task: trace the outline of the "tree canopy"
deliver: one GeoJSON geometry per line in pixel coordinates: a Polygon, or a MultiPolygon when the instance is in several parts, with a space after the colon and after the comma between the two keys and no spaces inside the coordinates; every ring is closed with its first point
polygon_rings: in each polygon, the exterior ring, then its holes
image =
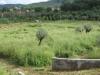
{"type": "Polygon", "coordinates": [[[61,7],[61,8],[63,11],[74,10],[88,10],[94,8],[100,7],[100,0],[73,0],[72,2],[68,2],[67,0],[65,1],[64,1],[61,7]]]}

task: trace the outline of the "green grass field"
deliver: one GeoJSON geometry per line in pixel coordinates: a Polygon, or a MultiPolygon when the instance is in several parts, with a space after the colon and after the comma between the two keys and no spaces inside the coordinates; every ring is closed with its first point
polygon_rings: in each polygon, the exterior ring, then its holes
{"type": "Polygon", "coordinates": [[[48,22],[34,23],[36,22],[30,23],[26,22],[22,23],[14,23],[4,24],[0,24],[0,57],[2,58],[6,58],[12,60],[13,63],[17,65],[28,66],[32,66],[39,67],[46,66],[50,65],[52,61],[52,56],[53,58],[56,54],[57,53],[61,52],[62,53],[67,53],[69,56],[69,58],[100,58],[100,49],[97,45],[96,42],[97,38],[96,37],[100,35],[100,22],[98,21],[70,21],[66,20],[68,21],[62,21],[48,22]],[[39,47],[38,45],[38,41],[36,37],[36,33],[39,28],[43,28],[44,29],[48,32],[48,36],[43,40],[41,45],[39,47]],[[86,34],[85,32],[77,32],[75,31],[76,27],[83,25],[85,25],[88,24],[92,25],[93,29],[91,32],[86,34]]]}

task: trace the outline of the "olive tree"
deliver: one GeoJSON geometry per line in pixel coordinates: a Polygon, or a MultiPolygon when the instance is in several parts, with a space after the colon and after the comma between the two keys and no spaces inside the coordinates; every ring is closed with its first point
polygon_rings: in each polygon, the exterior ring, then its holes
{"type": "Polygon", "coordinates": [[[36,36],[39,41],[39,44],[37,45],[41,45],[42,40],[47,36],[47,32],[43,29],[42,28],[38,29],[38,31],[36,32],[36,36]]]}

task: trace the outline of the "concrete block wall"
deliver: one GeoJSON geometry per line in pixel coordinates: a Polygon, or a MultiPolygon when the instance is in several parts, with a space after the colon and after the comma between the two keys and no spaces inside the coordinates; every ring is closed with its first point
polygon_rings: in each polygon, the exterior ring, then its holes
{"type": "Polygon", "coordinates": [[[72,70],[78,70],[89,69],[96,68],[100,68],[100,59],[74,59],[60,58],[53,58],[52,63],[52,69],[57,71],[62,70],[67,70],[65,71],[72,70]]]}

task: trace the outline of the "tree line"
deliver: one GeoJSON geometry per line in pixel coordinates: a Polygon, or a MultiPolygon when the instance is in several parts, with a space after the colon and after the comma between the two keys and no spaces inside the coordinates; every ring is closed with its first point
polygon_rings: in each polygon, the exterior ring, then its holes
{"type": "Polygon", "coordinates": [[[100,0],[61,0],[63,1],[59,0],[55,0],[55,1],[63,3],[60,5],[62,6],[56,7],[33,7],[29,8],[21,7],[5,8],[0,9],[0,16],[1,20],[3,17],[3,20],[7,20],[8,18],[8,20],[23,21],[33,21],[38,19],[43,20],[54,20],[52,21],[57,20],[69,19],[72,20],[100,20],[100,0]]]}

